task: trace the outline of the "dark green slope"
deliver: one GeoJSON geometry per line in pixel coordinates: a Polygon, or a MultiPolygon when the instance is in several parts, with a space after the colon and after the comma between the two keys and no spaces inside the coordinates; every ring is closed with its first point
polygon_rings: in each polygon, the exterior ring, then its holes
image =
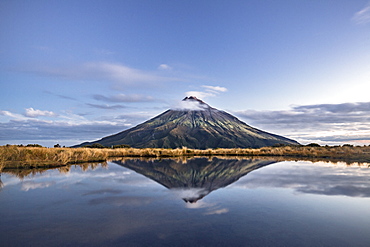
{"type": "Polygon", "coordinates": [[[137,126],[114,135],[106,137],[94,142],[84,143],[78,146],[90,145],[96,143],[108,146],[126,144],[138,148],[178,148],[185,147],[198,149],[217,148],[256,148],[266,146],[271,146],[277,144],[298,144],[296,141],[280,136],[261,131],[246,124],[235,117],[223,111],[218,110],[193,97],[188,97],[183,100],[200,106],[194,110],[190,109],[176,110],[169,110],[137,126]]]}

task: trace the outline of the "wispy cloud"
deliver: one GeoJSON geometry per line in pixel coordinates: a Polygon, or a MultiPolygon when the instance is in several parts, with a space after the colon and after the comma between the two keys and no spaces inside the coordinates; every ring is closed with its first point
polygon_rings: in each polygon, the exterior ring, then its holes
{"type": "Polygon", "coordinates": [[[124,120],[128,122],[129,123],[137,124],[149,119],[150,118],[154,117],[153,113],[147,112],[134,112],[132,113],[128,113],[120,115],[115,119],[122,120],[124,120]]]}
{"type": "Polygon", "coordinates": [[[236,115],[244,119],[249,123],[254,126],[276,132],[279,134],[284,134],[292,138],[298,139],[302,142],[312,142],[312,141],[324,143],[347,142],[362,142],[367,139],[370,144],[370,102],[360,102],[358,103],[323,104],[300,106],[293,106],[291,109],[283,111],[260,111],[248,110],[235,112],[236,115]]]}
{"type": "Polygon", "coordinates": [[[114,55],[115,53],[115,52],[105,49],[96,49],[95,52],[96,53],[100,55],[108,56],[109,55],[114,55]]]}
{"type": "Polygon", "coordinates": [[[214,93],[221,92],[226,92],[227,90],[227,88],[219,86],[215,86],[203,85],[202,87],[206,89],[207,91],[212,92],[216,92],[214,93]]]}
{"type": "Polygon", "coordinates": [[[26,71],[30,72],[37,73],[41,75],[51,76],[55,77],[56,76],[76,80],[80,80],[107,81],[117,83],[121,85],[139,86],[143,84],[147,84],[172,81],[178,81],[177,78],[163,76],[154,71],[155,72],[141,70],[129,67],[118,63],[100,62],[90,62],[82,64],[73,66],[45,67],[41,67],[31,68],[26,71]]]}
{"type": "Polygon", "coordinates": [[[370,3],[368,3],[364,8],[357,12],[356,12],[352,18],[353,21],[357,24],[365,24],[370,22],[370,3]]]}
{"type": "Polygon", "coordinates": [[[126,108],[125,106],[119,105],[115,105],[99,104],[95,104],[87,103],[87,105],[93,108],[101,109],[110,110],[114,110],[126,108]]]}
{"type": "Polygon", "coordinates": [[[118,94],[110,96],[106,96],[98,94],[97,94],[93,96],[94,99],[99,101],[112,102],[130,103],[135,102],[148,102],[157,101],[154,97],[142,95],[140,94],[132,94],[128,95],[124,94],[118,94]]]}
{"type": "Polygon", "coordinates": [[[9,112],[11,111],[0,111],[0,115],[6,116],[17,120],[24,120],[28,118],[20,114],[9,112]]]}
{"type": "Polygon", "coordinates": [[[128,83],[145,82],[149,82],[162,81],[168,78],[161,77],[152,73],[147,72],[132,68],[119,64],[101,62],[98,63],[87,63],[83,65],[83,69],[89,72],[93,72],[97,76],[106,79],[112,80],[117,82],[128,83]]]}
{"type": "Polygon", "coordinates": [[[69,96],[58,94],[45,90],[44,92],[43,90],[44,93],[59,97],[60,98],[70,100],[77,101],[77,99],[69,96]]]}
{"type": "Polygon", "coordinates": [[[130,196],[107,196],[105,197],[95,198],[90,200],[89,203],[93,205],[97,205],[101,204],[106,205],[108,204],[116,206],[139,206],[151,203],[153,201],[153,197],[130,196]]]}

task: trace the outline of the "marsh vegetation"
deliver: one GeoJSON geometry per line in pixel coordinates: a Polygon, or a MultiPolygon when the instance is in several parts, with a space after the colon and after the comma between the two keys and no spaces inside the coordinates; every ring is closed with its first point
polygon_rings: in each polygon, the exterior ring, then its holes
{"type": "Polygon", "coordinates": [[[153,157],[157,158],[174,157],[221,156],[264,156],[283,157],[291,159],[317,159],[322,160],[329,159],[334,161],[357,162],[370,162],[370,146],[354,146],[350,145],[334,146],[322,146],[309,144],[305,146],[300,145],[290,146],[262,147],[264,148],[250,149],[233,148],[227,149],[222,148],[214,149],[206,149],[204,150],[184,148],[171,149],[153,148],[145,148],[141,149],[133,148],[50,148],[34,146],[23,146],[9,145],[0,147],[0,169],[9,168],[31,168],[54,167],[60,167],[69,164],[73,164],[91,162],[103,162],[113,158],[124,157],[153,157]]]}

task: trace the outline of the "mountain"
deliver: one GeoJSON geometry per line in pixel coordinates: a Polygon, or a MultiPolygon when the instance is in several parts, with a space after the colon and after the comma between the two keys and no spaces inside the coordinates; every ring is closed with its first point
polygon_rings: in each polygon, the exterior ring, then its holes
{"type": "Polygon", "coordinates": [[[120,145],[125,144],[137,148],[178,148],[185,147],[197,149],[218,148],[257,148],[267,146],[272,146],[277,144],[294,145],[300,144],[293,140],[280,136],[259,130],[248,125],[230,114],[212,107],[196,97],[191,96],[183,99],[180,106],[174,109],[170,109],[155,117],[137,126],[113,135],[105,137],[96,141],[83,143],[74,147],[79,147],[96,143],[106,146],[120,145]]]}
{"type": "Polygon", "coordinates": [[[277,162],[276,160],[254,159],[221,159],[213,157],[213,159],[203,158],[188,159],[184,162],[179,162],[173,159],[152,160],[126,159],[119,161],[113,161],[113,163],[123,166],[145,176],[171,190],[177,194],[186,202],[193,203],[201,199],[213,191],[227,186],[235,182],[250,172],[260,168],[277,162]]]}

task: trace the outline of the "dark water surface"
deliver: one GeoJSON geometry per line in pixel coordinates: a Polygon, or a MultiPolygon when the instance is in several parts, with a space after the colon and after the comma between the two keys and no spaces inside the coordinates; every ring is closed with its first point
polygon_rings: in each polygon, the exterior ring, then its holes
{"type": "Polygon", "coordinates": [[[357,164],[350,166],[340,163],[276,161],[268,160],[199,158],[185,161],[177,160],[129,160],[110,162],[106,165],[82,166],[50,170],[28,176],[6,172],[1,173],[2,188],[0,192],[0,246],[370,246],[370,169],[365,164],[357,164]]]}

